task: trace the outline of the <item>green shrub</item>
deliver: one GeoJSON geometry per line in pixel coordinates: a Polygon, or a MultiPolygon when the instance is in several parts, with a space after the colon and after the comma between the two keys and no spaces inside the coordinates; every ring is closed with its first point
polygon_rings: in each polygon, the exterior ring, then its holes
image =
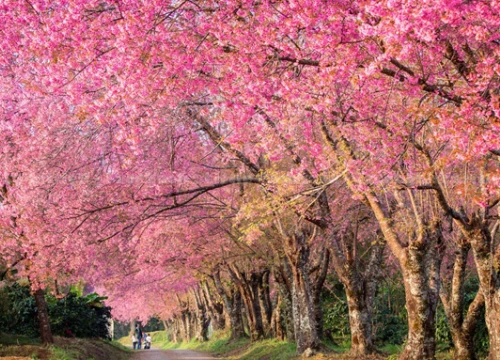
{"type": "Polygon", "coordinates": [[[323,312],[323,324],[326,337],[337,343],[346,341],[350,336],[348,309],[345,292],[342,284],[332,277],[328,277],[328,284],[322,291],[321,297],[323,312]]]}
{"type": "Polygon", "coordinates": [[[108,324],[111,317],[111,308],[105,306],[101,303],[105,298],[101,297],[94,293],[80,297],[73,293],[70,293],[62,299],[56,299],[53,297],[48,297],[49,303],[49,316],[51,320],[51,325],[53,333],[60,336],[91,337],[109,339],[108,324]]]}
{"type": "MultiPolygon", "coordinates": [[[[109,338],[107,325],[111,316],[111,308],[103,305],[104,298],[94,293],[84,296],[79,296],[72,291],[64,297],[59,299],[50,295],[46,297],[53,335],[72,337],[82,337],[109,338]]],[[[15,284],[2,290],[3,306],[8,310],[0,314],[0,331],[12,334],[21,334],[34,337],[39,335],[36,306],[34,298],[30,293],[29,288],[15,284]],[[7,306],[5,306],[5,299],[7,299],[7,306]]]]}
{"type": "Polygon", "coordinates": [[[375,343],[379,346],[390,344],[399,345],[403,344],[407,336],[408,327],[407,326],[407,315],[405,305],[405,295],[401,277],[398,276],[394,279],[383,281],[379,284],[375,299],[373,319],[373,329],[375,336],[375,343]]]}
{"type": "Polygon", "coordinates": [[[12,286],[2,289],[2,298],[5,300],[4,307],[7,311],[0,313],[0,331],[8,333],[20,334],[33,337],[38,335],[38,324],[36,316],[37,312],[34,298],[27,287],[21,286],[16,283],[12,286]]]}

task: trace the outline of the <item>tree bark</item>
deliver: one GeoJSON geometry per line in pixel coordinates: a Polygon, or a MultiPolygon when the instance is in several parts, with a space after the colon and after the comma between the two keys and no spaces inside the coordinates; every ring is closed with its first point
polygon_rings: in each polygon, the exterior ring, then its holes
{"type": "Polygon", "coordinates": [[[435,317],[439,297],[440,277],[440,266],[441,256],[439,252],[437,240],[438,235],[433,231],[426,231],[422,240],[414,243],[407,248],[407,261],[401,264],[404,282],[406,303],[406,308],[408,316],[408,337],[405,348],[399,359],[408,360],[434,359],[435,355],[435,317]]]}
{"type": "Polygon", "coordinates": [[[321,248],[320,251],[321,255],[317,266],[317,275],[314,280],[311,274],[313,288],[313,296],[314,314],[316,322],[317,333],[319,338],[323,338],[324,334],[323,319],[323,309],[321,299],[321,294],[328,271],[330,263],[330,251],[325,248],[321,248]]]}
{"type": "Polygon", "coordinates": [[[214,294],[207,281],[202,281],[202,287],[204,298],[211,316],[214,330],[221,330],[225,328],[225,324],[224,309],[223,304],[220,300],[215,298],[214,294]]]}
{"type": "Polygon", "coordinates": [[[295,339],[294,328],[293,316],[292,312],[291,283],[287,281],[287,277],[284,273],[283,265],[278,272],[276,271],[274,276],[278,285],[278,294],[280,301],[280,305],[275,307],[275,312],[278,312],[277,318],[281,321],[282,326],[284,332],[283,336],[290,341],[292,341],[295,339]]]}
{"type": "Polygon", "coordinates": [[[243,325],[242,316],[242,301],[240,292],[236,289],[234,287],[227,291],[222,283],[220,276],[220,272],[217,270],[213,276],[214,283],[219,294],[223,300],[225,312],[227,313],[229,321],[229,327],[231,331],[231,340],[237,340],[246,337],[243,325]]]}
{"type": "Polygon", "coordinates": [[[172,341],[176,343],[180,342],[179,339],[181,336],[181,329],[180,320],[178,316],[176,315],[174,315],[173,324],[172,323],[173,328],[172,335],[172,341]]]}
{"type": "Polygon", "coordinates": [[[262,311],[261,317],[263,318],[264,331],[266,335],[271,331],[271,325],[273,313],[273,305],[271,300],[270,291],[270,272],[271,271],[267,270],[263,272],[258,291],[259,291],[259,295],[260,307],[262,311]]]}
{"type": "Polygon", "coordinates": [[[187,310],[183,310],[181,313],[181,321],[182,325],[181,330],[181,334],[182,341],[188,341],[190,337],[190,321],[187,310]]]}
{"type": "Polygon", "coordinates": [[[383,261],[383,255],[385,248],[385,242],[380,233],[376,237],[376,241],[372,241],[370,246],[368,260],[364,260],[358,255],[357,234],[357,229],[352,232],[347,232],[340,236],[336,237],[336,241],[332,242],[332,248],[331,255],[333,259],[332,264],[339,279],[344,286],[347,299],[349,321],[351,337],[351,347],[350,351],[353,356],[361,356],[369,354],[374,351],[372,322],[374,300],[378,282],[381,277],[380,269],[383,261]]]}
{"type": "Polygon", "coordinates": [[[373,342],[371,322],[371,316],[366,303],[364,294],[362,292],[363,290],[355,287],[353,288],[347,287],[346,292],[349,316],[349,323],[351,335],[351,352],[353,355],[360,356],[372,353],[374,349],[373,342]]]}
{"type": "Polygon", "coordinates": [[[53,344],[54,342],[50,326],[50,322],[47,305],[45,298],[45,292],[41,289],[37,289],[34,294],[37,311],[37,316],[41,338],[42,344],[53,344]]]}
{"type": "Polygon", "coordinates": [[[499,277],[500,265],[499,253],[495,258],[495,254],[492,250],[492,239],[487,226],[478,219],[473,219],[471,229],[465,232],[466,236],[471,244],[480,282],[480,289],[485,299],[485,318],[490,342],[488,359],[495,360],[500,359],[500,281],[499,277]]]}
{"type": "Polygon", "coordinates": [[[270,329],[274,337],[279,340],[285,340],[285,332],[283,327],[283,323],[281,317],[281,312],[282,298],[280,294],[278,293],[276,297],[276,301],[272,315],[270,325],[270,329]]]}
{"type": "Polygon", "coordinates": [[[455,345],[456,351],[455,358],[458,360],[476,359],[476,355],[474,351],[474,341],[473,343],[474,331],[478,321],[482,313],[485,303],[484,297],[481,291],[478,291],[474,300],[470,305],[467,312],[467,316],[461,327],[461,331],[456,334],[451,333],[455,345]]]}
{"type": "Polygon", "coordinates": [[[231,277],[237,286],[239,291],[240,292],[244,303],[247,316],[250,333],[250,337],[251,341],[257,341],[264,338],[264,329],[262,317],[262,310],[260,304],[259,290],[261,286],[263,272],[252,271],[249,278],[234,265],[230,265],[228,268],[231,277]]]}
{"type": "Polygon", "coordinates": [[[481,311],[484,307],[484,297],[481,291],[478,291],[474,300],[470,305],[464,319],[464,285],[468,254],[470,249],[470,244],[463,240],[456,243],[457,247],[451,284],[451,288],[448,294],[443,288],[440,294],[452,337],[455,349],[455,359],[460,360],[477,359],[474,350],[473,337],[476,324],[481,314],[481,311]]]}
{"type": "Polygon", "coordinates": [[[309,261],[310,249],[307,238],[309,234],[297,231],[290,239],[293,243],[291,249],[295,250],[293,253],[288,255],[288,264],[285,264],[285,269],[287,269],[291,280],[291,290],[292,310],[294,325],[295,340],[297,347],[297,352],[301,354],[308,350],[308,352],[314,352],[319,349],[320,341],[319,337],[315,311],[313,290],[309,276],[309,261]]]}
{"type": "Polygon", "coordinates": [[[196,320],[197,324],[195,337],[198,341],[203,342],[208,341],[208,330],[210,323],[210,317],[207,316],[207,306],[204,301],[201,292],[199,288],[194,288],[194,295],[196,307],[196,320]]]}
{"type": "Polygon", "coordinates": [[[130,329],[129,336],[131,337],[135,332],[136,320],[134,319],[130,321],[130,329]]]}

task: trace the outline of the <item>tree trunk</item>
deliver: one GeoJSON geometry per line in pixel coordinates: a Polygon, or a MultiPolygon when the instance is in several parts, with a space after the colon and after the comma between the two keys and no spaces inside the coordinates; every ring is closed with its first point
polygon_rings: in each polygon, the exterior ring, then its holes
{"type": "Polygon", "coordinates": [[[169,342],[173,342],[173,334],[174,330],[173,321],[171,320],[165,320],[163,319],[161,320],[164,327],[164,330],[166,334],[166,337],[169,342]]]}
{"type": "Polygon", "coordinates": [[[500,359],[500,281],[499,276],[500,260],[498,252],[496,259],[493,251],[492,253],[492,239],[486,225],[480,223],[479,219],[475,219],[471,224],[475,225],[470,231],[466,232],[466,236],[471,244],[480,282],[480,289],[485,299],[485,317],[488,330],[489,340],[489,355],[488,359],[495,360],[500,359]]]}
{"type": "Polygon", "coordinates": [[[136,321],[134,318],[133,320],[131,320],[130,324],[130,328],[129,337],[130,337],[135,333],[136,321]]]}
{"type": "Polygon", "coordinates": [[[190,328],[191,328],[189,312],[187,310],[183,310],[181,313],[181,320],[182,324],[181,331],[181,335],[182,341],[189,341],[190,337],[190,328]]]}
{"type": "Polygon", "coordinates": [[[272,337],[273,336],[279,340],[285,340],[285,334],[281,317],[281,312],[282,298],[280,294],[278,292],[276,299],[276,304],[275,304],[271,319],[270,325],[270,329],[272,333],[272,337]]]}
{"type": "Polygon", "coordinates": [[[50,326],[50,322],[47,305],[45,298],[45,292],[41,289],[37,289],[34,294],[37,311],[37,316],[41,338],[43,344],[53,344],[54,342],[50,326]]]}
{"type": "Polygon", "coordinates": [[[196,315],[194,312],[190,311],[188,312],[189,324],[190,324],[189,331],[189,336],[188,341],[196,337],[197,329],[198,324],[196,315]]]}
{"type": "Polygon", "coordinates": [[[220,276],[220,272],[216,271],[213,276],[214,283],[216,287],[217,291],[223,300],[224,304],[224,308],[227,315],[229,321],[228,325],[231,331],[231,340],[237,340],[246,337],[243,325],[242,316],[242,301],[240,292],[236,289],[232,287],[231,291],[227,291],[222,283],[220,276]]]}
{"type": "MultiPolygon", "coordinates": [[[[321,294],[328,271],[330,263],[330,251],[325,248],[321,248],[320,251],[321,255],[317,267],[317,272],[318,274],[315,279],[312,283],[313,287],[313,298],[314,314],[316,322],[316,329],[319,339],[323,338],[324,334],[323,319],[323,309],[321,299],[321,294]]],[[[312,280],[312,273],[311,278],[312,280]]]]}
{"type": "Polygon", "coordinates": [[[262,318],[262,310],[260,306],[259,293],[259,289],[262,283],[262,273],[252,271],[249,278],[234,265],[227,266],[231,276],[231,277],[237,286],[245,305],[251,341],[257,341],[264,338],[264,328],[262,318]]]}
{"type": "Polygon", "coordinates": [[[266,270],[262,275],[262,278],[259,287],[259,293],[260,307],[262,311],[261,315],[263,322],[266,336],[271,330],[271,325],[273,313],[273,305],[271,301],[270,292],[270,282],[269,284],[270,271],[266,270]]]}
{"type": "Polygon", "coordinates": [[[224,309],[223,304],[220,300],[216,299],[207,281],[203,281],[202,284],[203,295],[212,319],[212,322],[214,330],[221,330],[225,328],[225,324],[224,309]]]}
{"type": "Polygon", "coordinates": [[[313,351],[317,350],[319,347],[319,337],[317,331],[316,320],[312,298],[305,269],[299,267],[293,269],[292,298],[292,308],[294,323],[294,330],[298,353],[302,354],[309,349],[313,351]]]}
{"type": "MultiPolygon", "coordinates": [[[[370,256],[368,261],[362,271],[359,257],[352,251],[340,269],[338,265],[336,267],[337,272],[346,289],[346,293],[349,313],[349,319],[351,335],[351,353],[356,356],[368,355],[374,351],[372,321],[374,300],[379,279],[381,278],[380,269],[382,265],[385,246],[385,242],[379,237],[370,250],[370,256]]],[[[350,247],[354,249],[356,245],[350,247]]]]}
{"type": "Polygon", "coordinates": [[[194,295],[196,307],[196,323],[197,323],[195,336],[198,341],[203,342],[208,341],[208,328],[210,324],[210,319],[207,315],[207,307],[203,299],[200,289],[196,288],[193,295],[194,295]]]}
{"type": "Polygon", "coordinates": [[[313,353],[319,349],[320,341],[317,328],[313,291],[309,276],[309,260],[310,250],[305,232],[297,232],[291,237],[295,250],[292,256],[288,257],[288,264],[284,264],[290,276],[291,282],[291,288],[292,310],[294,325],[295,340],[297,347],[297,352],[302,355],[304,352],[313,353]]]}
{"type": "Polygon", "coordinates": [[[172,337],[172,341],[176,343],[180,342],[179,339],[179,338],[181,335],[181,330],[180,321],[177,315],[174,315],[174,320],[172,326],[173,326],[172,337]]]}
{"type": "Polygon", "coordinates": [[[464,240],[457,242],[457,248],[450,291],[448,295],[443,288],[440,295],[448,322],[455,349],[455,359],[460,360],[476,359],[474,351],[473,337],[476,324],[481,314],[481,311],[484,307],[484,297],[481,291],[478,291],[474,300],[470,305],[464,320],[464,285],[468,254],[470,249],[470,244],[464,240]]]}
{"type": "Polygon", "coordinates": [[[362,288],[360,288],[358,283],[346,287],[346,292],[349,316],[349,321],[351,336],[351,352],[353,355],[360,356],[372,353],[374,349],[373,343],[371,321],[371,313],[367,305],[365,295],[362,288]]]}
{"type": "Polygon", "coordinates": [[[292,303],[291,292],[290,288],[291,284],[285,274],[283,268],[279,272],[275,272],[275,278],[278,285],[279,293],[279,297],[281,302],[280,306],[276,306],[276,311],[278,311],[280,320],[284,331],[284,337],[290,341],[292,341],[295,339],[294,328],[293,316],[292,311],[292,303]]]}
{"type": "Polygon", "coordinates": [[[426,233],[422,242],[410,245],[407,249],[407,261],[401,264],[405,290],[406,306],[408,317],[408,337],[405,348],[399,359],[410,360],[435,359],[435,316],[439,297],[440,275],[440,262],[441,256],[438,252],[436,240],[436,234],[426,233]]]}
{"type": "Polygon", "coordinates": [[[461,327],[456,331],[452,331],[452,337],[455,348],[455,360],[463,360],[476,359],[476,355],[474,351],[474,344],[473,340],[475,327],[482,313],[485,304],[484,297],[481,291],[478,291],[474,300],[470,305],[467,312],[467,316],[461,327]]]}
{"type": "Polygon", "coordinates": [[[242,309],[243,305],[240,292],[235,290],[232,296],[232,304],[231,310],[229,314],[231,326],[231,339],[234,340],[246,337],[247,336],[244,330],[244,326],[242,316],[242,309]]]}

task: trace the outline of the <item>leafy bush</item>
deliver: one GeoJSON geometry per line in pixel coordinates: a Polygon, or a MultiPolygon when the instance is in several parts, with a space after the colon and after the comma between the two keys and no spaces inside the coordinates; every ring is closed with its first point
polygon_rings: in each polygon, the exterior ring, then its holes
{"type": "MultiPolygon", "coordinates": [[[[104,306],[103,302],[106,298],[93,293],[85,296],[79,296],[72,291],[66,296],[59,299],[50,295],[46,296],[52,332],[56,335],[70,337],[84,337],[109,338],[108,329],[108,324],[111,317],[111,307],[104,306]]],[[[29,336],[39,336],[37,316],[37,310],[34,298],[30,293],[29,288],[16,284],[2,290],[3,307],[8,310],[0,314],[0,331],[15,334],[21,334],[29,336]]]]}
{"type": "Polygon", "coordinates": [[[7,311],[0,312],[0,331],[11,333],[20,334],[33,337],[38,335],[37,311],[34,298],[27,287],[26,287],[15,284],[12,286],[2,289],[3,308],[7,311]]]}
{"type": "Polygon", "coordinates": [[[444,309],[441,303],[439,303],[436,313],[436,333],[435,331],[436,338],[436,342],[438,343],[440,351],[452,349],[453,345],[450,328],[449,329],[448,323],[444,309]]]}
{"type": "Polygon", "coordinates": [[[407,315],[405,305],[405,295],[403,286],[401,285],[403,282],[401,278],[387,279],[379,284],[375,299],[373,319],[375,339],[376,345],[381,346],[384,344],[393,344],[398,345],[403,344],[407,336],[408,329],[407,324],[407,315]]]}
{"type": "Polygon", "coordinates": [[[329,276],[327,285],[322,292],[321,297],[323,313],[323,325],[325,334],[333,341],[337,343],[346,341],[350,335],[348,308],[345,292],[342,284],[329,276]]]}
{"type": "Polygon", "coordinates": [[[73,293],[70,293],[63,298],[59,299],[52,297],[48,297],[49,313],[53,334],[64,336],[87,337],[93,337],[109,339],[108,324],[111,317],[111,308],[105,306],[101,303],[105,298],[101,297],[94,293],[80,297],[73,293]]]}

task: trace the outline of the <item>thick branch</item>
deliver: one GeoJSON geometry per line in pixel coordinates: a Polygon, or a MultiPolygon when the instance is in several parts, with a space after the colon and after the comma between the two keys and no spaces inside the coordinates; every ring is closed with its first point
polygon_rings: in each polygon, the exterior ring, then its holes
{"type": "MultiPolygon", "coordinates": [[[[443,89],[439,86],[434,84],[429,84],[426,79],[421,77],[416,80],[421,86],[424,91],[436,94],[459,105],[464,101],[461,97],[452,95],[443,89]]],[[[414,71],[409,68],[395,59],[391,59],[391,63],[395,66],[401,71],[407,74],[412,77],[416,77],[414,71]]],[[[382,68],[381,73],[398,79],[400,82],[404,82],[406,80],[405,76],[391,69],[387,68],[382,68]]]]}
{"type": "Polygon", "coordinates": [[[428,149],[413,139],[412,143],[416,149],[422,153],[426,159],[428,165],[432,170],[431,184],[432,188],[436,191],[438,199],[440,205],[446,213],[453,217],[454,219],[459,221],[463,226],[468,226],[468,222],[465,214],[457,211],[450,205],[442,188],[440,183],[434,170],[434,163],[431,155],[428,149]]]}
{"type": "Polygon", "coordinates": [[[260,168],[254,163],[244,154],[240,151],[236,149],[227,142],[223,140],[223,138],[219,132],[203,117],[193,112],[188,110],[188,114],[194,118],[202,127],[203,129],[209,136],[214,143],[218,145],[221,145],[234,155],[255,175],[256,175],[260,172],[260,168]]]}

